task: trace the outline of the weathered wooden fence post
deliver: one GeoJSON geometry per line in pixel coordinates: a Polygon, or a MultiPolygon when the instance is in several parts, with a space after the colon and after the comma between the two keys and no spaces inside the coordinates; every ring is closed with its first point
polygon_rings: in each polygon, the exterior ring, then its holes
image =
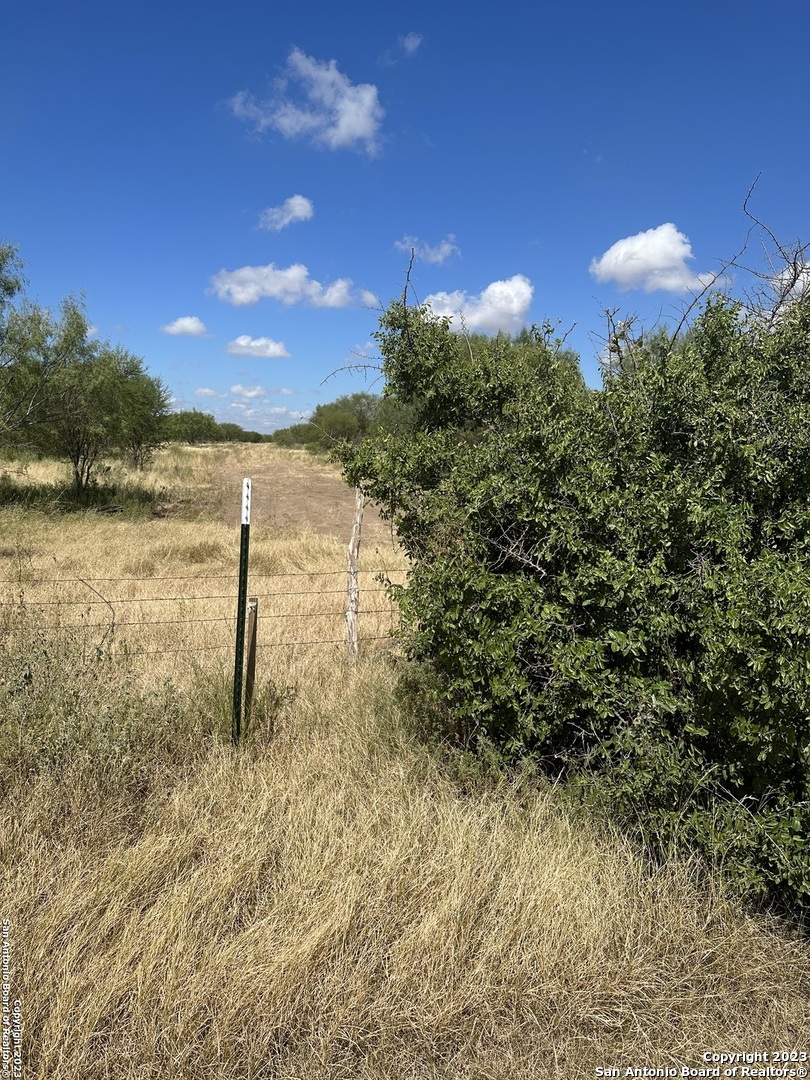
{"type": "Polygon", "coordinates": [[[232,737],[233,745],[238,745],[241,735],[242,701],[244,658],[244,639],[247,596],[251,486],[251,479],[243,478],[239,573],[238,588],[236,638],[233,692],[232,737]]]}
{"type": "Polygon", "coordinates": [[[246,732],[250,724],[255,682],[256,650],[258,608],[259,602],[258,597],[253,596],[248,598],[247,621],[247,657],[245,679],[244,719],[244,729],[246,732]]]}
{"type": "Polygon", "coordinates": [[[353,660],[357,658],[358,650],[359,580],[358,582],[359,554],[364,506],[364,493],[358,486],[355,490],[355,509],[351,535],[347,550],[347,600],[346,621],[347,643],[349,654],[353,660]]]}

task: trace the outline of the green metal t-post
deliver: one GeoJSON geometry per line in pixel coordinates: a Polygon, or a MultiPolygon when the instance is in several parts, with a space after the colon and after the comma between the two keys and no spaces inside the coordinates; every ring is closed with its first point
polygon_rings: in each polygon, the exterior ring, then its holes
{"type": "Polygon", "coordinates": [[[247,600],[251,486],[251,479],[243,478],[238,593],[235,662],[233,696],[232,740],[234,745],[238,745],[241,735],[242,692],[244,659],[244,640],[247,600]]]}

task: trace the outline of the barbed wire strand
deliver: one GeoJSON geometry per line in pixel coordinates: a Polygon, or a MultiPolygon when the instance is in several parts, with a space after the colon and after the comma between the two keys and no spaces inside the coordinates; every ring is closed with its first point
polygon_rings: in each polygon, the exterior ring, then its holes
{"type": "MultiPolygon", "coordinates": [[[[233,641],[222,645],[200,646],[177,649],[139,651],[135,650],[122,650],[121,655],[125,657],[167,655],[172,655],[210,651],[233,648],[233,641]]],[[[343,637],[336,639],[325,639],[290,642],[268,643],[257,643],[257,650],[265,648],[275,648],[340,644],[345,645],[347,640],[343,637]]],[[[358,644],[373,641],[388,640],[395,644],[395,639],[389,635],[378,635],[374,636],[358,638],[358,644]]]]}
{"type": "MultiPolygon", "coordinates": [[[[0,604],[14,613],[34,608],[53,607],[90,607],[99,605],[195,602],[234,600],[234,594],[185,595],[105,598],[91,583],[136,583],[183,581],[238,581],[238,573],[223,574],[165,575],[143,575],[135,577],[41,578],[35,581],[23,581],[18,578],[0,578],[0,583],[18,587],[21,591],[20,599],[0,604]],[[25,590],[43,585],[79,585],[92,589],[100,599],[60,599],[45,601],[26,600],[25,590]]],[[[6,632],[29,630],[36,632],[54,633],[83,629],[89,632],[103,628],[107,631],[124,627],[146,629],[153,626],[184,625],[216,622],[233,623],[233,616],[200,617],[202,618],[113,622],[70,623],[33,627],[21,625],[5,627],[6,632]]],[[[233,641],[228,643],[200,646],[187,645],[177,649],[132,650],[123,642],[122,655],[127,657],[189,654],[233,648],[233,641]]],[[[313,578],[342,576],[346,571],[299,570],[264,574],[249,573],[248,583],[300,577],[313,578]]],[[[261,620],[287,618],[341,618],[346,614],[343,609],[327,611],[268,612],[257,616],[261,620]]],[[[261,593],[257,598],[268,603],[279,597],[330,595],[344,595],[345,588],[333,589],[299,590],[293,589],[261,593]]],[[[313,639],[291,642],[257,642],[257,649],[335,645],[345,643],[345,637],[334,639],[313,639]]],[[[383,576],[408,573],[408,568],[363,568],[358,570],[360,574],[383,576]]],[[[396,614],[395,607],[361,609],[360,614],[396,614]]],[[[392,640],[391,634],[359,638],[358,643],[366,641],[392,640]]]]}
{"type": "MultiPolygon", "coordinates": [[[[193,625],[201,623],[224,622],[233,623],[236,616],[218,616],[193,619],[181,619],[114,622],[115,628],[128,627],[148,628],[154,626],[181,625],[193,625]]],[[[109,622],[93,622],[89,623],[68,623],[42,626],[26,624],[10,625],[2,628],[8,632],[16,630],[46,631],[101,628],[109,626],[109,622]]],[[[261,614],[257,617],[261,620],[278,618],[315,618],[328,617],[343,618],[346,610],[333,610],[325,612],[286,612],[261,614]]],[[[387,607],[383,608],[360,609],[358,615],[383,613],[396,614],[396,608],[387,607]]]]}
{"type": "MultiPolygon", "coordinates": [[[[17,601],[5,601],[1,605],[8,608],[58,606],[89,606],[101,604],[128,604],[137,603],[220,600],[228,600],[233,601],[236,597],[236,593],[212,594],[202,596],[190,596],[184,595],[149,597],[113,597],[103,600],[76,599],[74,600],[64,599],[44,601],[31,601],[24,599],[17,601]]],[[[336,589],[293,591],[283,591],[256,594],[259,599],[270,600],[275,597],[284,596],[346,595],[346,588],[336,589]]]]}

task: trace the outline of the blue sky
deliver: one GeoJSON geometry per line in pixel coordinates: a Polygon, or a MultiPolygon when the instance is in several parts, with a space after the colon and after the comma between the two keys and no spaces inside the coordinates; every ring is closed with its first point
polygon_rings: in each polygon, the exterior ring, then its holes
{"type": "MultiPolygon", "coordinates": [[[[99,334],[137,354],[168,384],[177,408],[199,408],[264,432],[287,424],[341,393],[380,388],[371,375],[337,370],[373,352],[379,307],[402,292],[411,246],[418,253],[411,278],[417,298],[487,333],[559,318],[590,385],[596,386],[605,307],[645,319],[677,318],[691,293],[741,247],[749,225],[741,209],[748,189],[761,172],[751,207],[781,239],[808,238],[810,8],[804,0],[766,4],[749,0],[541,4],[504,2],[479,8],[424,3],[287,4],[251,0],[141,3],[0,0],[4,43],[0,79],[0,239],[19,244],[33,299],[54,308],[65,295],[84,291],[89,318],[99,334]]],[[[746,257],[756,266],[763,256],[755,240],[746,257]]]]}

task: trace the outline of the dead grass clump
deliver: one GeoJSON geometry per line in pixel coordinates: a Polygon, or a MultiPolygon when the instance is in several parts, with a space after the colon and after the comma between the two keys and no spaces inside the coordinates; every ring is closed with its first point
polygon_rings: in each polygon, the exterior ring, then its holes
{"type": "MultiPolygon", "coordinates": [[[[193,542],[177,543],[163,543],[155,546],[152,555],[158,564],[175,565],[182,567],[204,564],[227,564],[230,568],[234,561],[234,550],[232,544],[228,550],[223,540],[213,539],[202,539],[193,542]]],[[[197,532],[196,528],[192,531],[197,532]]]]}
{"type": "Polygon", "coordinates": [[[29,847],[28,860],[38,877],[17,879],[9,900],[17,936],[15,977],[22,985],[33,1076],[202,1077],[215,1065],[219,1077],[593,1076],[597,1064],[643,1061],[660,1066],[698,1065],[703,1049],[720,1046],[797,1045],[810,1020],[807,947],[737,911],[689,865],[672,865],[652,876],[629,847],[572,819],[548,789],[502,784],[468,798],[408,736],[407,720],[392,706],[391,672],[375,665],[333,672],[332,693],[296,700],[274,738],[240,752],[212,747],[176,782],[165,776],[163,796],[151,798],[138,830],[116,843],[29,847]]]}

